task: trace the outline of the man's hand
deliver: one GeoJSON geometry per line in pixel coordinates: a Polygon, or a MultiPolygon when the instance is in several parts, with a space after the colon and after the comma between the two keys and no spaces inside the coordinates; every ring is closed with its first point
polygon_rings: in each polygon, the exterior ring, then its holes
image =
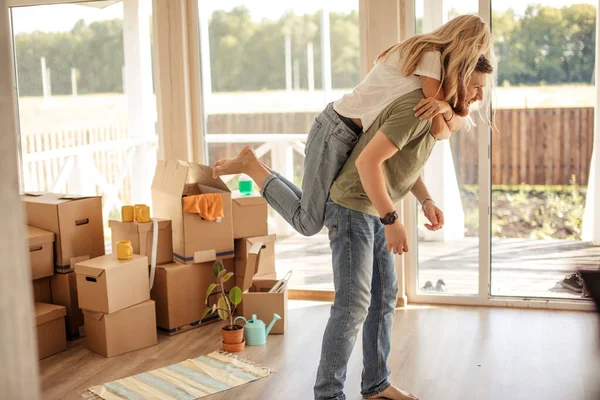
{"type": "Polygon", "coordinates": [[[399,255],[403,254],[404,252],[408,252],[407,236],[404,228],[402,224],[398,220],[391,225],[385,225],[385,234],[388,251],[392,252],[399,255]]]}
{"type": "Polygon", "coordinates": [[[436,99],[432,97],[430,98],[423,99],[412,109],[416,111],[415,116],[421,120],[430,120],[439,114],[450,113],[452,112],[452,109],[448,103],[444,101],[436,99]]]}
{"type": "Polygon", "coordinates": [[[425,224],[426,228],[431,231],[436,231],[442,228],[444,224],[444,219],[443,212],[431,201],[426,201],[423,207],[423,211],[425,216],[432,224],[425,224]]]}

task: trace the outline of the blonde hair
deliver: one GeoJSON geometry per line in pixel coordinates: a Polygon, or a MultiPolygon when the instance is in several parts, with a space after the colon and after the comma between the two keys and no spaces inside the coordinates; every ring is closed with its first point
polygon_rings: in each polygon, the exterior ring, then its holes
{"type": "Polygon", "coordinates": [[[400,53],[399,65],[406,77],[413,74],[419,62],[424,54],[429,51],[439,51],[441,55],[441,82],[445,89],[445,101],[453,107],[458,106],[460,88],[465,88],[467,80],[474,71],[480,56],[484,54],[489,60],[493,58],[492,40],[490,31],[486,23],[481,17],[472,15],[461,15],[451,20],[431,33],[416,35],[387,49],[378,56],[375,63],[383,61],[392,53],[396,51],[400,53]]]}

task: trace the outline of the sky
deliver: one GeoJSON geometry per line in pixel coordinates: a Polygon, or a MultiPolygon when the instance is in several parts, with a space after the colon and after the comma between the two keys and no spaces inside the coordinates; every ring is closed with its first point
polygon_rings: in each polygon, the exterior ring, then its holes
{"type": "MultiPolygon", "coordinates": [[[[38,30],[47,32],[58,31],[69,31],[78,20],[83,18],[87,23],[99,20],[122,18],[123,14],[122,3],[117,3],[102,9],[79,5],[53,5],[13,8],[13,25],[15,33],[31,32],[38,30]]],[[[292,10],[297,14],[313,13],[318,10],[326,3],[331,11],[343,12],[358,8],[358,0],[244,0],[222,0],[218,1],[210,0],[200,0],[201,6],[212,12],[216,9],[223,9],[228,10],[235,6],[243,4],[249,8],[254,19],[258,21],[264,18],[277,19],[287,10],[292,10]]],[[[540,4],[558,7],[578,3],[597,5],[599,0],[491,0],[493,10],[502,11],[511,7],[519,14],[523,13],[528,4],[540,4]]],[[[454,7],[461,13],[477,11],[478,0],[446,0],[443,7],[448,10],[454,7]]],[[[423,16],[423,0],[415,0],[416,16],[423,16]]],[[[140,0],[141,4],[145,2],[148,11],[151,7],[151,0],[140,0]]]]}

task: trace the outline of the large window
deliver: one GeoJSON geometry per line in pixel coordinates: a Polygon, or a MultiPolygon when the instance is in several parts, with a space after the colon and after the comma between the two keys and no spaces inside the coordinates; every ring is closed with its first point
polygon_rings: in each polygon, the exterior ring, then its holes
{"type": "MultiPolygon", "coordinates": [[[[210,164],[220,159],[233,157],[245,144],[252,144],[265,163],[300,185],[303,175],[303,153],[304,141],[315,116],[330,102],[351,89],[360,79],[360,55],[358,7],[358,0],[314,1],[282,1],[277,3],[258,1],[229,1],[217,2],[199,0],[201,49],[204,105],[207,112],[207,138],[210,164]]],[[[277,250],[277,268],[280,276],[293,269],[291,286],[295,288],[333,290],[330,252],[326,233],[307,238],[294,233],[283,220],[273,213],[270,219],[270,231],[278,235],[277,250]]],[[[237,189],[237,177],[226,177],[231,188],[237,189]]]]}
{"type": "MultiPolygon", "coordinates": [[[[103,195],[104,218],[119,218],[121,204],[151,203],[150,187],[156,160],[156,103],[153,95],[151,61],[151,0],[121,2],[97,2],[19,7],[11,8],[12,24],[17,73],[19,125],[22,175],[22,190],[26,192],[48,191],[82,195],[103,195]]],[[[110,240],[110,229],[105,227],[106,241],[110,240]]]]}
{"type": "Polygon", "coordinates": [[[492,187],[491,206],[492,251],[491,294],[507,296],[582,298],[581,282],[575,274],[580,267],[599,268],[598,250],[585,241],[584,218],[589,181],[594,125],[595,90],[594,85],[596,10],[597,1],[580,1],[576,3],[565,1],[521,2],[511,8],[503,1],[492,1],[493,29],[499,63],[496,114],[497,133],[492,137],[491,178],[492,187]]]}

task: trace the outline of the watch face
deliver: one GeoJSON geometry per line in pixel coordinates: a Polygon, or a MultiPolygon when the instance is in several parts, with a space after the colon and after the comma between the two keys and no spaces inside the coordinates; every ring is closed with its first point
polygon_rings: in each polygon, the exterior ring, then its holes
{"type": "Polygon", "coordinates": [[[390,213],[385,216],[382,220],[382,222],[386,225],[390,225],[394,223],[397,219],[398,218],[396,213],[394,212],[395,213],[390,213]]]}

